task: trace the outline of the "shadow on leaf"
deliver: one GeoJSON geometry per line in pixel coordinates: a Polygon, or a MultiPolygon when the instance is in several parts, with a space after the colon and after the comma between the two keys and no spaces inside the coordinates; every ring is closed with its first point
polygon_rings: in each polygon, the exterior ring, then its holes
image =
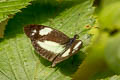
{"type": "MultiPolygon", "coordinates": [[[[84,53],[80,51],[81,52],[79,52],[75,55],[64,61],[56,65],[54,68],[56,68],[56,72],[58,70],[60,70],[61,73],[65,75],[70,76],[77,70],[82,61],[85,57],[85,53],[84,53]]],[[[37,51],[34,51],[36,55],[37,56],[38,56],[41,63],[45,66],[49,68],[51,68],[52,62],[50,62],[47,60],[43,58],[37,53],[35,52],[37,51]]]]}
{"type": "Polygon", "coordinates": [[[49,22],[45,24],[47,25],[51,24],[51,21],[49,21],[53,19],[63,11],[79,3],[71,1],[69,1],[67,2],[60,3],[56,5],[52,5],[48,3],[49,4],[45,4],[35,3],[33,1],[33,4],[28,6],[27,8],[20,10],[22,11],[18,13],[12,18],[14,19],[10,19],[8,22],[5,33],[5,38],[11,38],[17,36],[17,34],[23,34],[23,27],[27,25],[28,24],[41,24],[47,22],[49,22]]]}

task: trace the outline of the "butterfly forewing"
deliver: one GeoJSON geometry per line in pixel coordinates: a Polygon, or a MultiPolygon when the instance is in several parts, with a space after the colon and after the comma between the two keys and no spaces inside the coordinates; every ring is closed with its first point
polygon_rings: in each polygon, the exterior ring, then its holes
{"type": "Polygon", "coordinates": [[[46,26],[40,25],[29,25],[25,27],[24,26],[24,31],[26,34],[31,40],[32,44],[37,52],[44,58],[50,61],[53,61],[56,56],[62,53],[66,48],[65,49],[66,45],[65,43],[66,43],[71,39],[63,33],[57,30],[46,26]]]}

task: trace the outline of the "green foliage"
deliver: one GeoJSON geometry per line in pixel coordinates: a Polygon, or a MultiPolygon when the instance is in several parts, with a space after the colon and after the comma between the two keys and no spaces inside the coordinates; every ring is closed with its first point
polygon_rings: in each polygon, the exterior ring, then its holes
{"type": "Polygon", "coordinates": [[[0,0],[0,38],[3,38],[5,28],[5,24],[6,24],[9,18],[10,18],[14,15],[16,14],[14,13],[20,12],[20,9],[24,8],[31,3],[28,3],[33,0],[0,0]]]}
{"type": "Polygon", "coordinates": [[[105,7],[101,12],[99,18],[100,24],[102,26],[100,27],[109,31],[116,30],[114,29],[120,30],[120,1],[116,2],[105,7]]]}
{"type": "Polygon", "coordinates": [[[114,75],[114,76],[103,79],[99,79],[102,80],[120,80],[120,76],[114,75]]]}
{"type": "Polygon", "coordinates": [[[79,67],[79,68],[75,74],[73,76],[73,80],[98,80],[102,78],[102,80],[119,80],[119,76],[115,77],[109,77],[114,75],[117,74],[115,73],[120,74],[120,69],[119,61],[120,63],[119,56],[119,46],[120,38],[119,40],[120,24],[120,17],[119,13],[120,9],[120,2],[116,0],[105,0],[101,2],[100,7],[102,4],[101,10],[99,7],[99,15],[97,15],[98,17],[98,21],[95,26],[98,30],[97,31],[91,30],[91,34],[92,32],[95,36],[93,40],[93,42],[87,50],[88,54],[86,58],[85,58],[83,62],[79,67]],[[109,3],[106,2],[109,1],[109,3]],[[106,3],[106,4],[104,3],[105,1],[106,3]],[[106,78],[107,77],[109,78],[106,78]]]}
{"type": "Polygon", "coordinates": [[[119,46],[120,38],[120,34],[118,34],[110,38],[105,48],[105,58],[110,68],[115,72],[119,74],[120,74],[120,44],[119,46]]]}
{"type": "Polygon", "coordinates": [[[74,80],[79,80],[77,79],[84,80],[89,80],[93,77],[92,76],[96,77],[94,76],[96,72],[104,71],[106,68],[106,66],[104,58],[104,50],[106,43],[108,39],[109,38],[108,33],[104,32],[106,33],[102,33],[98,35],[97,40],[98,41],[94,41],[94,43],[89,47],[91,48],[88,48],[87,52],[89,53],[83,62],[79,67],[78,71],[74,74],[74,80]]]}
{"type": "Polygon", "coordinates": [[[0,23],[0,38],[3,38],[5,27],[7,25],[8,19],[0,23]]]}
{"type": "Polygon", "coordinates": [[[101,0],[101,6],[104,7],[114,3],[120,1],[118,0],[101,0]]]}
{"type": "Polygon", "coordinates": [[[0,80],[40,80],[82,80],[120,80],[120,75],[119,77],[120,71],[120,44],[119,46],[120,38],[120,1],[118,0],[100,0],[102,1],[97,3],[99,3],[97,11],[98,13],[95,18],[93,13],[95,9],[93,6],[93,1],[95,0],[76,0],[72,1],[60,0],[34,0],[29,6],[31,0],[1,0],[0,2],[0,34],[4,29],[4,27],[1,28],[1,26],[6,26],[5,37],[2,39],[0,39],[0,80]],[[63,32],[70,37],[74,37],[74,34],[78,34],[83,42],[83,44],[82,48],[78,54],[59,64],[54,68],[50,68],[51,63],[44,59],[39,55],[36,52],[31,44],[30,40],[28,38],[24,33],[22,28],[28,24],[40,24],[52,27],[63,32]],[[12,15],[13,19],[9,19],[12,15]],[[21,12],[20,11],[19,13],[20,9],[22,9],[21,12]]]}
{"type": "Polygon", "coordinates": [[[64,1],[60,3],[59,2],[54,5],[47,3],[43,4],[38,2],[33,2],[32,5],[31,5],[26,8],[21,10],[21,12],[16,14],[12,19],[10,19],[6,27],[5,36],[0,42],[0,79],[3,80],[29,80],[71,80],[71,76],[77,69],[85,55],[85,49],[88,45],[90,43],[91,35],[87,32],[92,28],[86,28],[87,25],[92,26],[93,26],[95,19],[91,16],[93,16],[94,8],[92,7],[93,1],[91,0],[85,0],[81,1],[64,1]],[[23,31],[23,27],[28,24],[38,24],[47,25],[59,30],[63,32],[70,37],[74,37],[74,34],[79,33],[80,37],[84,44],[83,47],[79,53],[72,58],[69,59],[59,64],[54,68],[50,68],[51,63],[46,60],[42,58],[35,52],[33,47],[32,46],[30,41],[23,31]]]}
{"type": "Polygon", "coordinates": [[[27,3],[33,0],[4,0],[0,2],[0,22],[6,20],[8,18],[9,18],[10,15],[14,15],[16,13],[20,11],[20,9],[25,8],[25,6],[26,6],[30,3],[27,3]]]}

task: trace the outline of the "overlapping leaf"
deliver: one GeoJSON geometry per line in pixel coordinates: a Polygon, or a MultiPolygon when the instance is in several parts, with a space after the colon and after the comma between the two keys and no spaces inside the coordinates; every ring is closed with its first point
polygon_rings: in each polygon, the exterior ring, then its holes
{"type": "Polygon", "coordinates": [[[0,22],[5,20],[10,16],[8,15],[12,15],[20,11],[20,9],[24,8],[30,3],[27,3],[33,0],[8,0],[6,1],[4,0],[0,2],[0,22]]]}
{"type": "MultiPolygon", "coordinates": [[[[0,3],[0,23],[3,24],[6,20],[6,24],[7,23],[6,19],[7,20],[12,16],[16,14],[14,13],[20,12],[20,9],[25,8],[28,4],[29,6],[29,2],[33,0],[1,0],[0,3]]],[[[5,26],[1,25],[0,26],[0,38],[3,37],[5,26]]]]}

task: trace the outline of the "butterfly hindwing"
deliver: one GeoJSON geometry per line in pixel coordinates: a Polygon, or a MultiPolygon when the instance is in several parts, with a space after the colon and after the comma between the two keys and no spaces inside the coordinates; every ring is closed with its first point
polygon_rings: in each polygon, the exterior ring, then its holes
{"type": "Polygon", "coordinates": [[[52,65],[53,68],[56,64],[57,64],[67,59],[77,53],[80,49],[82,45],[82,41],[80,40],[75,40],[73,44],[62,54],[61,54],[58,56],[57,56],[52,65]]]}

